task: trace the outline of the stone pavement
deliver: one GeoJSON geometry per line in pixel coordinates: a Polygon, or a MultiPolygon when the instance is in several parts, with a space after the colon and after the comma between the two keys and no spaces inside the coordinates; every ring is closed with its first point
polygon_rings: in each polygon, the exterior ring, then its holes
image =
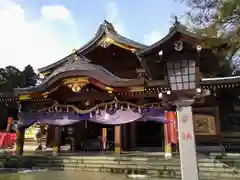
{"type": "Polygon", "coordinates": [[[55,171],[37,172],[33,172],[25,171],[27,172],[10,173],[0,174],[0,179],[9,180],[17,180],[21,179],[25,180],[29,179],[40,180],[45,179],[47,180],[53,178],[59,180],[81,180],[79,179],[86,180],[122,180],[129,179],[126,175],[122,174],[117,174],[98,172],[82,172],[62,171],[55,171]]]}

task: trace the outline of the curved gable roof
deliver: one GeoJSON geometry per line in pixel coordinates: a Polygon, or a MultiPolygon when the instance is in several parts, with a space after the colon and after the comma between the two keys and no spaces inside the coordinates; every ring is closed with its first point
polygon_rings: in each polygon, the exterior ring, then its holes
{"type": "MultiPolygon", "coordinates": [[[[96,34],[88,43],[84,45],[75,52],[76,53],[79,55],[86,55],[86,53],[90,51],[99,45],[99,42],[106,36],[115,41],[119,44],[125,46],[139,50],[147,47],[147,46],[124,37],[117,33],[112,24],[105,20],[100,26],[96,34]]],[[[45,72],[62,64],[66,62],[70,59],[72,54],[71,54],[66,57],[54,63],[44,67],[38,69],[39,72],[41,73],[45,72]]]]}
{"type": "Polygon", "coordinates": [[[179,33],[188,37],[191,38],[198,40],[199,38],[196,34],[186,29],[188,28],[184,26],[178,22],[176,22],[170,30],[170,32],[164,37],[160,40],[150,46],[147,47],[136,52],[136,55],[139,56],[143,56],[149,54],[156,49],[157,49],[161,46],[166,42],[172,38],[175,34],[179,33]]]}
{"type": "Polygon", "coordinates": [[[80,56],[79,59],[68,62],[63,66],[58,67],[58,68],[40,84],[35,86],[24,88],[15,88],[14,90],[16,95],[26,94],[36,92],[43,92],[54,83],[65,78],[72,77],[81,76],[91,78],[100,82],[110,87],[123,88],[127,88],[130,86],[135,86],[144,85],[144,81],[145,82],[143,78],[133,79],[126,79],[120,78],[114,75],[113,74],[102,67],[98,65],[92,64],[90,60],[83,56],[80,56]]]}

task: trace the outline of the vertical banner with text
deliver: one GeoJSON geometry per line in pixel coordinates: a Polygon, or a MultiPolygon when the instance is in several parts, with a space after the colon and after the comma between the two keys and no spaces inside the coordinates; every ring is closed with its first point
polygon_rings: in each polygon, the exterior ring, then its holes
{"type": "Polygon", "coordinates": [[[168,120],[169,116],[169,112],[167,111],[165,111],[165,119],[166,123],[164,123],[164,139],[165,143],[164,141],[165,147],[165,157],[167,157],[167,158],[172,156],[172,152],[170,138],[170,133],[169,122],[169,118],[168,120]]]}
{"type": "Polygon", "coordinates": [[[167,112],[167,119],[169,123],[168,124],[169,140],[172,144],[177,144],[178,140],[177,129],[177,121],[176,112],[172,111],[168,111],[170,112],[167,112]]]}

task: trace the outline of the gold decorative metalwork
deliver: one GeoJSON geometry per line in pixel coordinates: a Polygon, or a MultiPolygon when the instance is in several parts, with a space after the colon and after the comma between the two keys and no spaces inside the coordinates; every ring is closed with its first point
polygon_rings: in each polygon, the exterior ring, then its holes
{"type": "Polygon", "coordinates": [[[144,87],[140,86],[136,86],[134,87],[130,87],[130,92],[143,92],[144,91],[144,87]]]}
{"type": "Polygon", "coordinates": [[[76,48],[75,50],[74,48],[72,51],[73,54],[77,52],[76,48]]]}
{"type": "Polygon", "coordinates": [[[22,100],[25,101],[23,100],[27,100],[31,99],[31,95],[27,94],[28,95],[20,95],[19,98],[20,102],[22,100]]]}
{"type": "Polygon", "coordinates": [[[113,92],[113,88],[107,87],[104,88],[109,92],[107,93],[112,94],[113,92]]]}
{"type": "Polygon", "coordinates": [[[110,46],[112,44],[113,44],[119,47],[124,49],[129,50],[134,53],[136,50],[135,48],[129,47],[124,45],[117,42],[113,39],[107,36],[106,36],[100,41],[99,45],[104,48],[106,48],[110,46]]]}
{"type": "Polygon", "coordinates": [[[104,48],[106,48],[110,46],[112,44],[113,44],[114,41],[110,38],[106,36],[107,37],[105,37],[100,41],[99,45],[104,48]]]}
{"type": "Polygon", "coordinates": [[[88,78],[86,77],[81,77],[77,78],[73,78],[65,79],[63,82],[63,84],[67,85],[73,92],[77,92],[81,91],[81,89],[89,83],[88,80],[88,78]]]}

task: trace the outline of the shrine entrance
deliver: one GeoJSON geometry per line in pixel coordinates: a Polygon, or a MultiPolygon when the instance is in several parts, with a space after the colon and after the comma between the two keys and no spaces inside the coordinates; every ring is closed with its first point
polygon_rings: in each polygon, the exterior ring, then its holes
{"type": "Polygon", "coordinates": [[[158,149],[158,150],[163,147],[164,143],[164,124],[159,122],[153,121],[148,121],[146,122],[137,122],[136,125],[136,148],[138,149],[145,148],[143,149],[149,148],[158,149]]]}
{"type": "MultiPolygon", "coordinates": [[[[75,148],[75,151],[101,151],[102,149],[102,129],[105,128],[107,129],[107,138],[109,142],[114,142],[114,126],[109,125],[105,125],[85,120],[86,121],[81,121],[73,124],[62,126],[61,127],[61,146],[64,146],[74,144],[75,148]]],[[[54,130],[55,126],[50,125],[48,129],[47,144],[48,147],[52,147],[54,143],[54,130]]],[[[112,147],[108,147],[108,150],[114,150],[114,148],[112,147]]]]}

